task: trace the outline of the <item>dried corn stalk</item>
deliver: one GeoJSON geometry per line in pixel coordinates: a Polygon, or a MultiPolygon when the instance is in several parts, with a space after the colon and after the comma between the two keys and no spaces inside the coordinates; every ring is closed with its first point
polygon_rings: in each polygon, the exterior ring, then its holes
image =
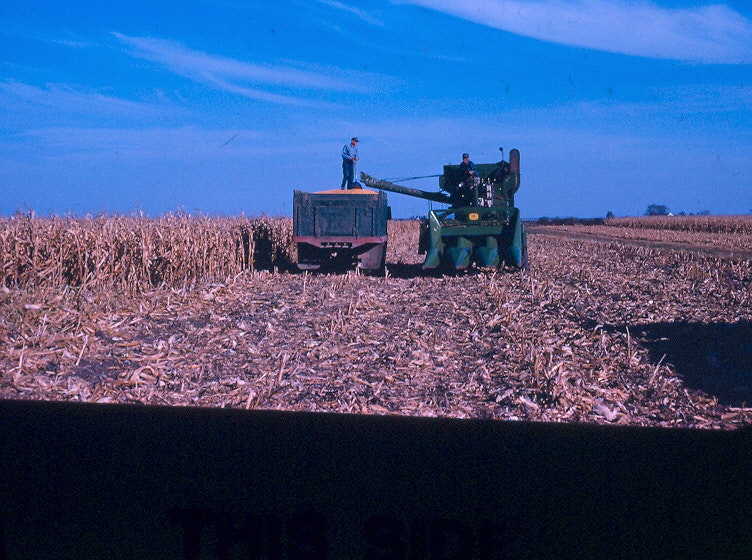
{"type": "Polygon", "coordinates": [[[4,223],[3,238],[16,248],[11,259],[3,257],[5,275],[0,295],[0,397],[431,416],[734,429],[752,422],[752,294],[752,263],[611,242],[585,242],[539,234],[530,236],[531,269],[516,273],[477,271],[440,277],[422,273],[416,249],[418,227],[415,221],[390,223],[386,275],[277,273],[252,268],[289,259],[289,221],[273,219],[169,217],[156,221],[140,218],[93,218],[75,224],[66,219],[28,220],[18,216],[4,223]],[[165,258],[158,282],[149,278],[159,257],[165,258]],[[141,287],[119,292],[118,281],[141,287]],[[66,284],[65,273],[81,278],[79,283],[66,284]],[[64,256],[76,255],[66,266],[64,256]],[[265,250],[257,239],[268,239],[265,250]]]}

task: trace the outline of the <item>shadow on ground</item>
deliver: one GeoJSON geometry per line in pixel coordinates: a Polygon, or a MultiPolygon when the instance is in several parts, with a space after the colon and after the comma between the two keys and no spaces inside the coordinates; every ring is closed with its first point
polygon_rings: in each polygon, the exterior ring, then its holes
{"type": "MultiPolygon", "coordinates": [[[[686,387],[701,390],[717,397],[720,404],[735,407],[752,405],[752,322],[742,321],[735,323],[717,323],[665,322],[630,325],[629,330],[634,340],[647,349],[654,363],[672,364],[676,372],[683,380],[686,387]]],[[[614,331],[626,332],[627,325],[612,326],[614,331]]]]}
{"type": "MultiPolygon", "coordinates": [[[[476,269],[456,270],[445,268],[440,268],[428,270],[424,270],[421,264],[386,263],[385,270],[367,271],[361,269],[358,273],[369,276],[378,276],[382,277],[386,275],[393,278],[406,279],[410,279],[424,277],[433,278],[445,276],[462,276],[474,274],[480,274],[483,272],[476,269]]],[[[338,274],[345,275],[351,273],[356,270],[355,265],[336,266],[338,265],[323,265],[318,269],[307,272],[314,274],[338,274]]],[[[304,274],[305,272],[294,266],[286,271],[292,274],[304,274]]]]}

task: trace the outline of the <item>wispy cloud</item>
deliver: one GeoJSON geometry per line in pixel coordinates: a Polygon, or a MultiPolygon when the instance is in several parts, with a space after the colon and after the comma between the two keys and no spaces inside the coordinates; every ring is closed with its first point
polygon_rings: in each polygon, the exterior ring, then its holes
{"type": "Polygon", "coordinates": [[[385,24],[371,13],[366,11],[335,0],[319,0],[320,3],[350,14],[366,23],[379,27],[383,27],[385,24]]]}
{"type": "Polygon", "coordinates": [[[90,43],[82,40],[53,39],[53,43],[59,44],[65,46],[76,49],[82,49],[91,46],[90,43]]]}
{"type": "Polygon", "coordinates": [[[740,64],[752,64],[752,21],[723,5],[712,5],[696,7],[668,9],[647,1],[629,2],[621,0],[480,0],[470,3],[459,0],[399,0],[405,3],[418,5],[520,35],[561,44],[642,57],[679,60],[697,63],[740,64]]]}
{"type": "Polygon", "coordinates": [[[255,130],[245,129],[232,131],[188,126],[189,127],[131,128],[53,127],[30,130],[24,134],[34,145],[42,147],[48,151],[48,157],[57,161],[105,161],[114,159],[143,162],[153,160],[192,161],[228,158],[237,158],[239,153],[259,151],[265,147],[262,135],[255,130]],[[226,145],[232,145],[232,150],[227,150],[226,145]]]}
{"type": "Polygon", "coordinates": [[[363,73],[348,73],[334,68],[297,65],[266,65],[217,56],[191,49],[178,42],[160,39],[127,36],[119,33],[112,34],[131,48],[133,55],[160,64],[175,73],[197,81],[211,84],[217,88],[260,101],[279,104],[298,105],[306,103],[300,92],[328,92],[363,93],[369,90],[362,82],[363,73]]]}
{"type": "Polygon", "coordinates": [[[89,117],[117,117],[121,119],[146,118],[147,119],[162,116],[166,110],[164,106],[129,100],[103,94],[86,88],[55,84],[50,84],[43,86],[35,86],[12,80],[0,83],[0,105],[9,112],[32,112],[38,117],[46,111],[58,120],[67,115],[75,115],[89,117]]]}

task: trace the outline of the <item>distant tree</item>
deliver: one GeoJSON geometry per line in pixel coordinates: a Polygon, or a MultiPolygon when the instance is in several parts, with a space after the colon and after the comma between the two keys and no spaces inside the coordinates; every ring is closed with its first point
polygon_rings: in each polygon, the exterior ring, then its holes
{"type": "Polygon", "coordinates": [[[664,216],[669,214],[669,209],[666,205],[652,204],[647,207],[646,212],[646,216],[664,216]]]}
{"type": "Polygon", "coordinates": [[[711,215],[709,210],[703,210],[699,212],[698,211],[698,215],[705,216],[711,215]]]}
{"type": "Polygon", "coordinates": [[[606,214],[606,219],[611,219],[615,217],[613,212],[612,211],[608,211],[606,214]]]}

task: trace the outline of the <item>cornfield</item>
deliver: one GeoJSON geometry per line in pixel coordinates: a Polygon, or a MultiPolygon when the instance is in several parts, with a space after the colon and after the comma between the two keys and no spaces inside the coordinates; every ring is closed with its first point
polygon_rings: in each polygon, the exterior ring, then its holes
{"type": "Polygon", "coordinates": [[[589,226],[536,226],[529,236],[531,267],[519,272],[472,270],[462,274],[438,276],[422,272],[417,252],[418,222],[390,221],[385,275],[296,273],[288,218],[129,217],[45,218],[18,215],[2,221],[2,274],[0,291],[0,398],[149,404],[566,422],[719,429],[736,429],[752,422],[752,257],[721,258],[701,249],[751,246],[745,224],[725,226],[736,234],[605,226],[611,233],[592,234],[589,226]],[[680,248],[664,248],[638,238],[645,231],[658,238],[674,235],[680,248]]]}
{"type": "Polygon", "coordinates": [[[752,215],[740,216],[649,216],[630,218],[608,218],[603,224],[589,225],[557,225],[533,226],[530,230],[539,231],[558,232],[562,234],[585,235],[604,240],[629,240],[655,246],[682,248],[730,256],[734,256],[746,259],[752,257],[752,215]]]}
{"type": "Polygon", "coordinates": [[[607,226],[612,227],[635,229],[668,230],[698,233],[717,233],[722,234],[752,236],[752,215],[728,216],[696,215],[694,216],[650,216],[615,218],[608,218],[605,222],[607,226]]]}
{"type": "Polygon", "coordinates": [[[161,285],[179,287],[226,279],[249,269],[272,269],[288,267],[291,262],[292,238],[289,219],[264,217],[255,218],[239,217],[219,218],[168,214],[156,219],[142,216],[53,217],[45,218],[19,214],[0,221],[0,261],[2,265],[1,284],[7,287],[56,287],[67,286],[105,289],[110,288],[132,292],[161,285]]]}

